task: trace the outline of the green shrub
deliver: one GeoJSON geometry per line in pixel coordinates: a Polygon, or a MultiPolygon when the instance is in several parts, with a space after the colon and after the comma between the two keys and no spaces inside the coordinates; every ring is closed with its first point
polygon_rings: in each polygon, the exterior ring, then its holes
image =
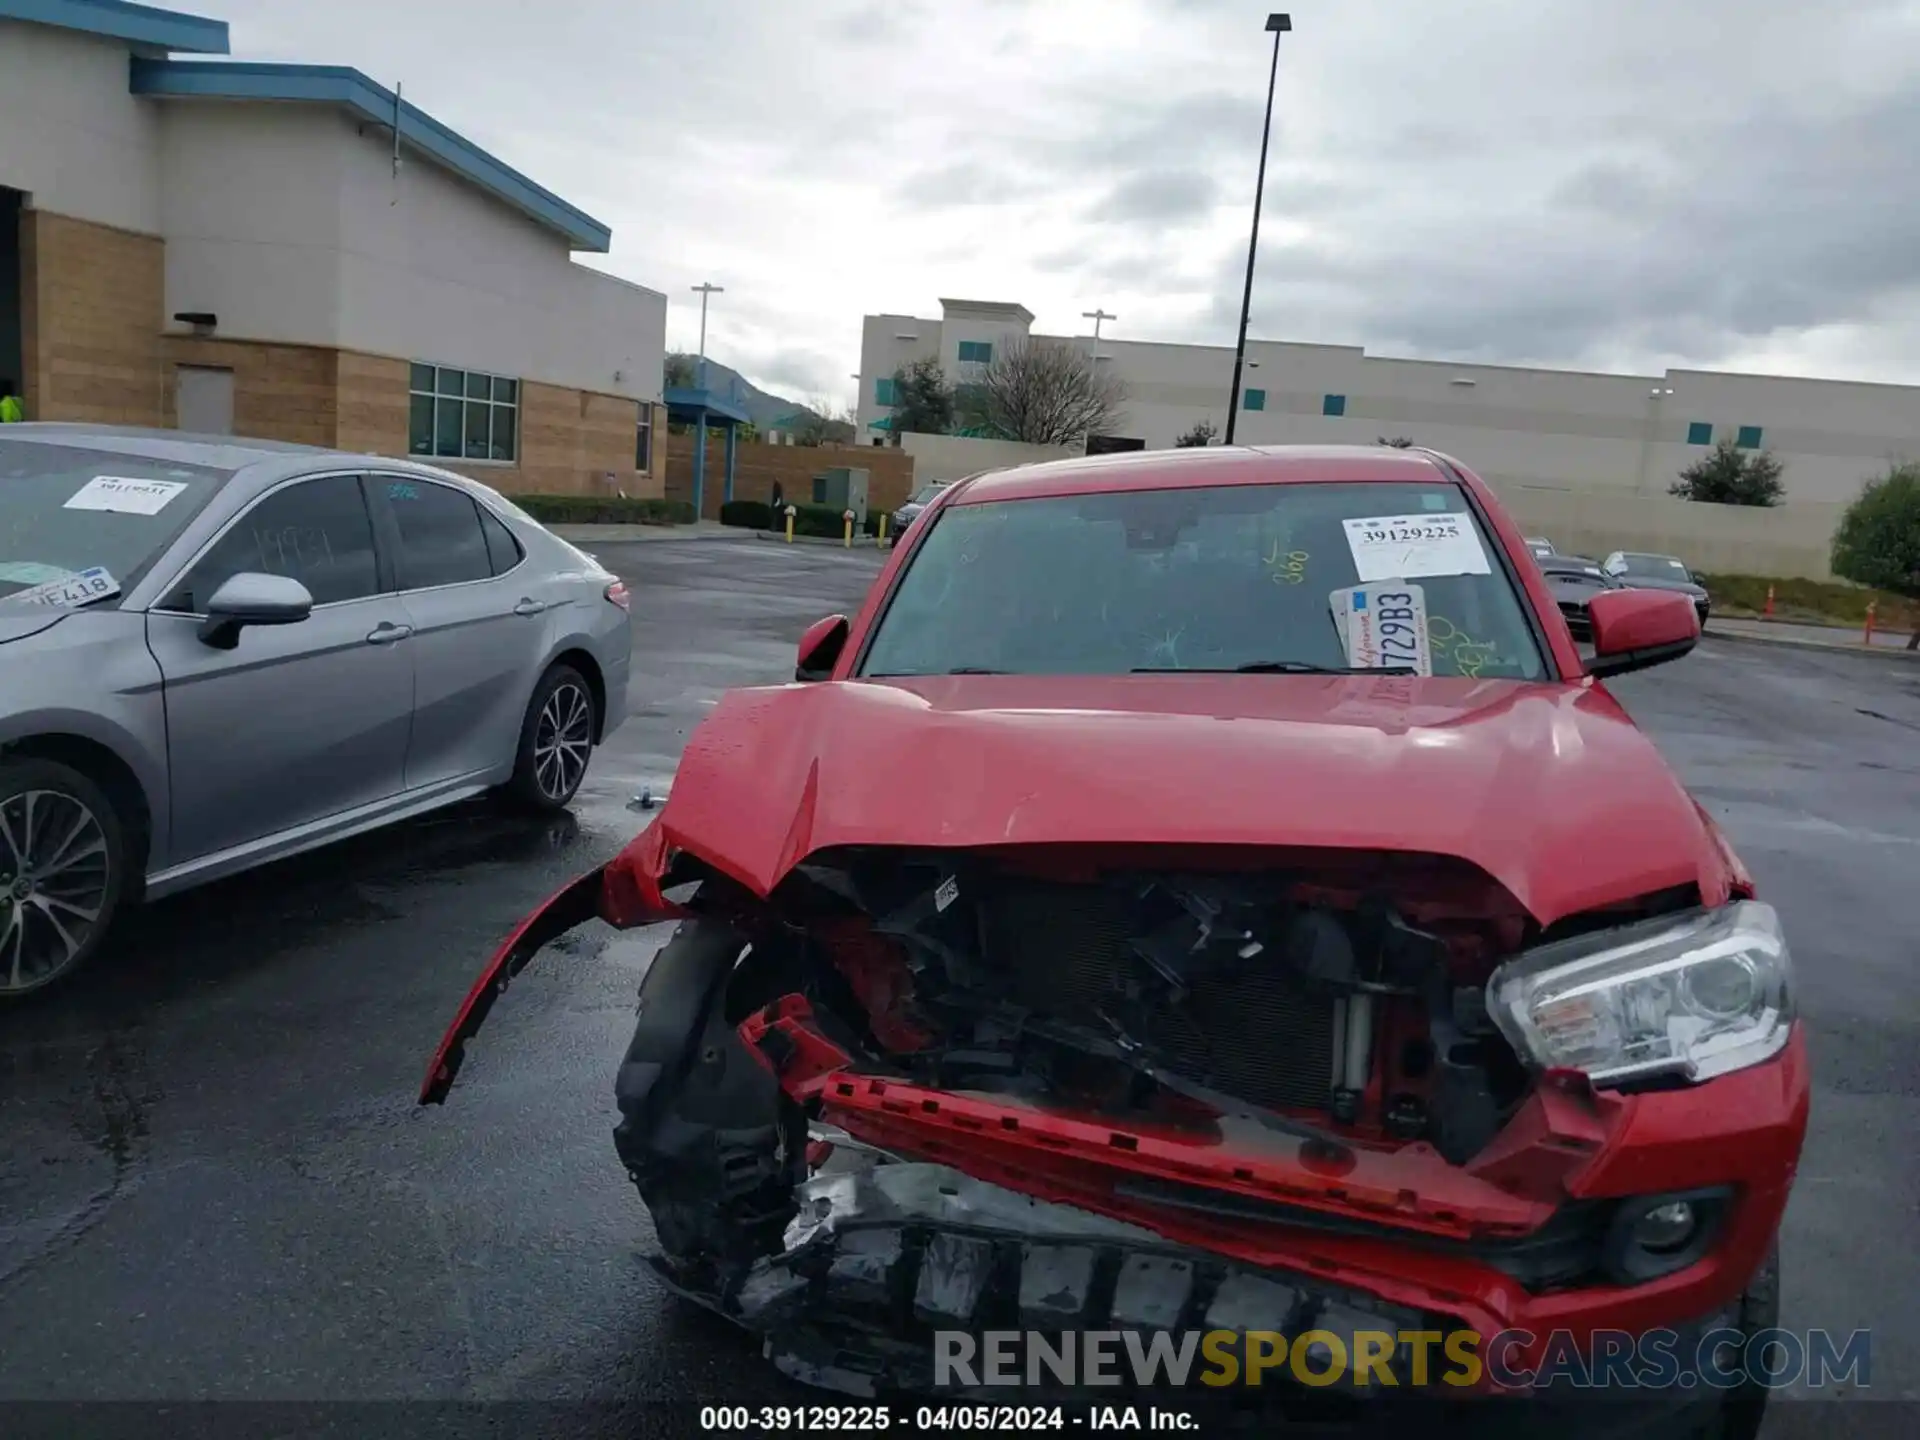
{"type": "Polygon", "coordinates": [[[530,494],[507,497],[542,524],[637,524],[667,526],[693,523],[695,517],[690,503],[681,501],[585,495],[530,494]]]}
{"type": "Polygon", "coordinates": [[[722,503],[719,514],[720,522],[724,525],[754,529],[768,529],[773,525],[772,507],[768,503],[750,500],[738,500],[722,503]]]}
{"type": "Polygon", "coordinates": [[[835,506],[810,504],[799,504],[795,507],[794,530],[795,535],[841,539],[845,529],[844,512],[835,506]]]}

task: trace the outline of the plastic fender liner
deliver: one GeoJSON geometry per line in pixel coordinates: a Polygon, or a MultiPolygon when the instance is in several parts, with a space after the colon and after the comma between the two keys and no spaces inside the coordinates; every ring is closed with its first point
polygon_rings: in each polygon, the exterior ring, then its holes
{"type": "Polygon", "coordinates": [[[782,1133],[797,1116],[771,1067],[726,1018],[725,991],[746,941],[726,924],[704,916],[684,924],[654,961],[642,983],[636,1028],[616,1078],[615,1092],[622,1119],[614,1131],[616,1150],[652,1214],[663,1248],[678,1259],[722,1261],[775,1248],[792,1208],[790,1171],[803,1160],[804,1136],[782,1133]]]}
{"type": "Polygon", "coordinates": [[[603,887],[603,870],[596,869],[580,876],[529,914],[494,954],[473,985],[436,1050],[421,1087],[418,1104],[443,1104],[463,1061],[466,1045],[481,1028],[497,998],[543,947],[579,925],[600,915],[603,887]]]}

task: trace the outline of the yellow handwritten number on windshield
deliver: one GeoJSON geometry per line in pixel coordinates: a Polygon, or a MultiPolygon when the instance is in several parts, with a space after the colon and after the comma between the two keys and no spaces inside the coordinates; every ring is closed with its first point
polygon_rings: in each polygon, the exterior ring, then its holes
{"type": "Polygon", "coordinates": [[[1495,659],[1496,646],[1490,642],[1475,641],[1444,616],[1430,615],[1428,621],[1430,648],[1435,656],[1450,659],[1457,675],[1478,680],[1485,666],[1495,659]]]}
{"type": "Polygon", "coordinates": [[[1280,542],[1276,541],[1264,562],[1273,573],[1272,578],[1275,584],[1297,584],[1305,582],[1309,552],[1297,551],[1281,552],[1280,542]]]}

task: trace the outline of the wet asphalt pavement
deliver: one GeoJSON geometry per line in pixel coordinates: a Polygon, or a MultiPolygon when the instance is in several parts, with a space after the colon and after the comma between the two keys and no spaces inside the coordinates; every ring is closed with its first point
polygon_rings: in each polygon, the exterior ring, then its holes
{"type": "MultiPolygon", "coordinates": [[[[411,1399],[759,1402],[805,1398],[772,1375],[744,1339],[673,1300],[645,1265],[651,1230],[611,1151],[613,1067],[630,1031],[635,987],[662,935],[587,930],[541,958],[496,1010],[445,1109],[419,1111],[412,1100],[427,1057],[477,969],[503,934],[546,893],[612,854],[645,820],[627,802],[668,777],[685,736],[723,689],[790,675],[794,641],[807,621],[857,604],[878,563],[875,555],[740,539],[590,546],[634,588],[636,651],[629,720],[596,759],[574,816],[535,825],[469,806],[153,906],[90,971],[37,1003],[0,1014],[0,1399],[411,1399]]],[[[1785,1236],[1784,1325],[1875,1330],[1872,1393],[1920,1398],[1920,1159],[1920,665],[1722,641],[1671,667],[1616,682],[1615,689],[1727,829],[1793,938],[1817,1076],[1813,1126],[1785,1236]]],[[[575,1433],[630,1431],[618,1409],[575,1433]]]]}

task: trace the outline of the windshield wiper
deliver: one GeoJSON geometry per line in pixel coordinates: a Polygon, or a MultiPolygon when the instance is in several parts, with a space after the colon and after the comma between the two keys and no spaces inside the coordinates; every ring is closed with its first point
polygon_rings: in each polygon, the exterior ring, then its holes
{"type": "Polygon", "coordinates": [[[1230,667],[1135,667],[1129,672],[1136,674],[1226,674],[1285,674],[1411,676],[1419,672],[1412,666],[1357,667],[1329,667],[1301,661],[1283,660],[1263,660],[1230,667]]]}

